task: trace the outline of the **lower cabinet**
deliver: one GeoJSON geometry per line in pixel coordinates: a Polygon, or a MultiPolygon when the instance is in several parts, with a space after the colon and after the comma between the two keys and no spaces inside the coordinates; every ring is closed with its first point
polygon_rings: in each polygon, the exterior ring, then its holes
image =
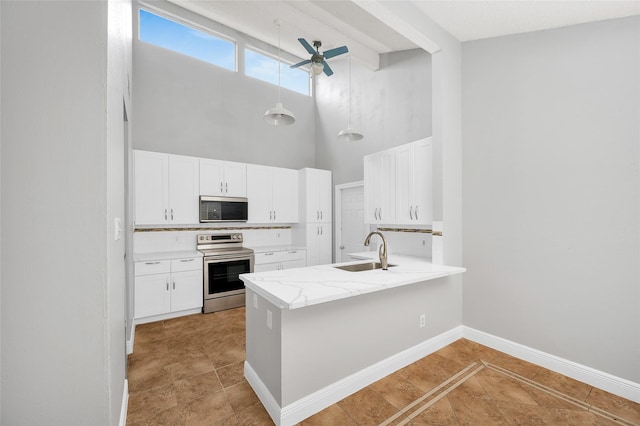
{"type": "Polygon", "coordinates": [[[154,319],[148,317],[165,316],[157,319],[167,318],[167,314],[202,308],[203,300],[203,274],[201,257],[164,260],[154,260],[135,263],[134,318],[139,319],[154,319]]]}
{"type": "Polygon", "coordinates": [[[263,252],[254,250],[255,263],[254,264],[254,272],[262,272],[295,268],[307,266],[306,254],[306,250],[267,251],[263,252]]]}

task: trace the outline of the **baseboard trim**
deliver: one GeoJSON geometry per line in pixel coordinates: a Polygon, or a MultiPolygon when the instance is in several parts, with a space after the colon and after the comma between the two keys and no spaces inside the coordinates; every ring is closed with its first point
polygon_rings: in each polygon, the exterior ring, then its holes
{"type": "Polygon", "coordinates": [[[629,400],[640,403],[640,384],[570,361],[494,335],[462,325],[462,337],[473,341],[551,370],[629,400]]]}
{"type": "Polygon", "coordinates": [[[282,408],[265,385],[260,379],[249,363],[245,361],[245,376],[277,426],[285,426],[294,425],[329,406],[386,376],[454,342],[462,337],[462,325],[450,330],[381,361],[329,385],[282,408]]]}
{"type": "Polygon", "coordinates": [[[126,341],[126,347],[127,355],[129,355],[133,353],[135,334],[135,320],[134,318],[131,322],[130,333],[130,339],[126,341]]]}
{"type": "Polygon", "coordinates": [[[126,378],[124,381],[124,387],[122,400],[120,418],[119,422],[119,426],[126,426],[127,413],[128,407],[128,401],[129,397],[128,388],[128,381],[126,378]]]}

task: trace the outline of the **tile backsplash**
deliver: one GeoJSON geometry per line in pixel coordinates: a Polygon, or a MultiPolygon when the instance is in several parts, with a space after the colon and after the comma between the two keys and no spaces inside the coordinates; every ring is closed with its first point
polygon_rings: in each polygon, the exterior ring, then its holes
{"type": "Polygon", "coordinates": [[[254,247],[274,245],[284,245],[291,244],[291,228],[286,228],[282,229],[238,229],[237,231],[225,230],[218,231],[214,229],[197,231],[178,230],[145,232],[134,232],[134,252],[138,254],[143,253],[149,253],[196,250],[196,236],[199,234],[214,234],[235,232],[239,232],[243,234],[244,241],[243,245],[249,247],[254,247]]]}

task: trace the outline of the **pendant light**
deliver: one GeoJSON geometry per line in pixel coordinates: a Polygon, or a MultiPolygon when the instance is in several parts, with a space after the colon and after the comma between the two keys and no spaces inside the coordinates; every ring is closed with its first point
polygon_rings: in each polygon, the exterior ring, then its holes
{"type": "Polygon", "coordinates": [[[280,69],[281,65],[280,52],[280,24],[277,19],[273,22],[278,28],[278,101],[275,107],[266,111],[263,118],[267,123],[277,126],[284,126],[293,124],[295,121],[295,115],[283,107],[280,98],[280,69]]]}
{"type": "Polygon", "coordinates": [[[348,142],[357,141],[363,139],[363,135],[354,129],[351,124],[351,62],[351,54],[349,54],[349,119],[347,128],[342,130],[338,134],[338,139],[343,142],[348,142]]]}

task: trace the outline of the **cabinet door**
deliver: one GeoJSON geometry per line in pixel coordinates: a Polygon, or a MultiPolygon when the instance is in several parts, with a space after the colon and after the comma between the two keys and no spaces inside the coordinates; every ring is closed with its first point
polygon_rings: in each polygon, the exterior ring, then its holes
{"type": "Polygon", "coordinates": [[[276,262],[272,263],[254,264],[254,272],[256,273],[261,272],[272,271],[280,269],[280,262],[276,262]]]}
{"type": "Polygon", "coordinates": [[[246,182],[246,164],[233,162],[225,162],[224,173],[224,195],[234,197],[246,197],[247,193],[246,182]]]}
{"type": "Polygon", "coordinates": [[[200,195],[215,196],[222,196],[224,191],[224,164],[222,161],[205,159],[200,159],[200,173],[199,177],[200,195]]]}
{"type": "Polygon", "coordinates": [[[307,266],[312,266],[320,264],[320,255],[318,243],[318,240],[320,236],[320,229],[321,225],[317,224],[309,224],[305,226],[306,256],[306,260],[307,266]]]}
{"type": "Polygon", "coordinates": [[[172,224],[194,224],[199,223],[198,209],[199,185],[199,158],[192,157],[169,155],[169,196],[170,204],[169,219],[172,224]]]}
{"type": "Polygon", "coordinates": [[[158,274],[154,275],[135,276],[134,303],[134,318],[143,318],[151,316],[158,315],[170,312],[171,307],[170,302],[170,274],[158,274]]]}
{"type": "Polygon", "coordinates": [[[394,150],[387,150],[380,153],[381,157],[378,164],[380,169],[379,174],[380,178],[379,185],[380,208],[378,212],[379,219],[379,223],[388,224],[392,224],[396,222],[396,206],[397,202],[396,185],[396,154],[394,150]]]}
{"type": "Polygon", "coordinates": [[[169,216],[168,169],[168,155],[159,153],[135,150],[134,155],[134,209],[135,223],[139,225],[162,224],[167,223],[169,216]]]}
{"type": "Polygon", "coordinates": [[[273,168],[273,210],[274,214],[272,222],[281,223],[298,223],[298,173],[296,170],[279,168],[273,168]]]}
{"type": "Polygon", "coordinates": [[[281,269],[290,269],[304,267],[307,267],[306,260],[303,260],[299,259],[301,260],[296,260],[283,262],[279,265],[281,265],[281,269]]]}
{"type": "Polygon", "coordinates": [[[432,223],[433,208],[432,204],[433,192],[432,149],[432,144],[429,138],[414,143],[413,165],[413,180],[412,193],[414,209],[414,223],[424,225],[428,225],[432,223]]]}
{"type": "Polygon", "coordinates": [[[272,197],[272,167],[248,164],[247,167],[247,187],[248,209],[248,222],[253,223],[268,223],[273,220],[272,197]]]}
{"type": "Polygon", "coordinates": [[[203,307],[203,286],[202,269],[190,271],[180,272],[173,273],[171,277],[171,310],[172,312],[190,309],[199,308],[203,307]]]}
{"type": "Polygon", "coordinates": [[[364,217],[365,223],[373,224],[378,222],[378,206],[379,199],[377,189],[378,183],[376,178],[377,174],[378,164],[380,156],[375,154],[364,156],[364,217]]]}
{"type": "Polygon", "coordinates": [[[332,176],[330,171],[322,170],[316,170],[317,182],[318,204],[318,209],[320,213],[320,222],[328,222],[332,221],[332,176]]]}
{"type": "Polygon", "coordinates": [[[331,223],[324,223],[319,225],[320,229],[320,233],[317,238],[318,264],[323,265],[332,263],[332,227],[331,223]]]}
{"type": "Polygon", "coordinates": [[[396,153],[396,224],[410,224],[414,222],[413,189],[413,159],[414,151],[412,143],[397,148],[396,153]]]}

